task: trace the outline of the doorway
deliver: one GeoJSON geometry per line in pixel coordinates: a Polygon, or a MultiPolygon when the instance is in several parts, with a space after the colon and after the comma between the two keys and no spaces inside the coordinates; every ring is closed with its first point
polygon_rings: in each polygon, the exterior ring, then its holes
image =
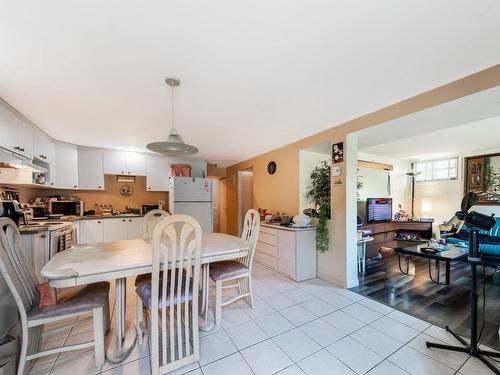
{"type": "Polygon", "coordinates": [[[241,235],[243,224],[244,217],[246,213],[249,209],[253,208],[253,169],[248,169],[246,170],[238,171],[238,234],[241,235]]]}

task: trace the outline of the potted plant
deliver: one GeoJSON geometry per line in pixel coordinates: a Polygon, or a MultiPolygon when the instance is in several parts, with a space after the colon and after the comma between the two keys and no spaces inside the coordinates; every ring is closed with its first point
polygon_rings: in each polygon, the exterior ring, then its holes
{"type": "Polygon", "coordinates": [[[331,185],[330,163],[324,160],[319,166],[315,167],[310,177],[311,179],[311,188],[306,193],[306,198],[308,198],[315,203],[316,208],[314,212],[318,219],[316,234],[316,249],[320,252],[326,252],[329,248],[328,226],[326,222],[330,219],[331,185]]]}

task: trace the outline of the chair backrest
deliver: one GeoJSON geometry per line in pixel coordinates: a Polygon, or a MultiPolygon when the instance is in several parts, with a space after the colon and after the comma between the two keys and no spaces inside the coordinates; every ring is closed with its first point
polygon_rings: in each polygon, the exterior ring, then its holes
{"type": "Polygon", "coordinates": [[[198,294],[201,260],[202,231],[198,222],[190,216],[184,215],[172,215],[165,218],[156,225],[153,234],[153,253],[151,319],[151,362],[154,367],[153,372],[159,368],[158,372],[163,373],[184,365],[191,360],[196,362],[199,358],[198,314],[198,294]]]}
{"type": "Polygon", "coordinates": [[[21,247],[20,234],[16,225],[11,219],[5,218],[0,218],[0,270],[16,302],[21,318],[24,327],[26,327],[27,321],[27,313],[31,310],[33,306],[37,305],[40,297],[39,293],[36,287],[38,283],[34,270],[30,266],[28,260],[21,247]]]}
{"type": "Polygon", "coordinates": [[[167,217],[171,214],[163,210],[155,209],[150,211],[144,216],[143,229],[143,239],[151,239],[153,234],[154,229],[159,222],[166,217],[167,217]]]}
{"type": "Polygon", "coordinates": [[[244,219],[243,228],[241,237],[244,241],[250,245],[250,249],[247,256],[240,259],[240,262],[244,263],[251,270],[253,262],[253,259],[255,252],[256,245],[258,238],[260,226],[260,216],[258,211],[254,209],[251,209],[246,212],[244,219]]]}

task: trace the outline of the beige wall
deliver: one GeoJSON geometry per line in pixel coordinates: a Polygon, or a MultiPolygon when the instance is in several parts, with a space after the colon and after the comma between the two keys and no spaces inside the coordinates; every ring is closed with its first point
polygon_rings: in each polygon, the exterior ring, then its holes
{"type": "MultiPolygon", "coordinates": [[[[500,64],[488,69],[366,115],[256,157],[229,167],[226,174],[227,182],[227,205],[228,233],[237,234],[237,201],[238,171],[252,168],[254,173],[254,195],[255,207],[265,208],[273,211],[298,212],[299,206],[299,150],[327,141],[334,143],[344,141],[344,150],[349,149],[347,134],[354,132],[465,96],[500,85],[500,64]],[[267,163],[272,160],[276,162],[278,171],[273,175],[267,174],[267,163]]],[[[351,254],[349,247],[354,246],[349,239],[355,235],[355,215],[353,221],[351,209],[356,211],[355,204],[356,191],[348,188],[355,184],[356,175],[345,166],[353,167],[356,172],[356,163],[348,159],[357,159],[357,151],[351,149],[346,155],[342,164],[343,176],[336,179],[341,183],[336,185],[332,184],[332,215],[330,249],[329,254],[320,257],[322,269],[317,271],[325,274],[321,275],[343,285],[352,285],[352,280],[347,279],[352,272],[346,272],[347,265],[336,255],[341,254],[351,254]],[[336,263],[340,261],[340,269],[336,263]]],[[[346,262],[350,264],[352,260],[348,255],[346,262]]]]}
{"type": "Polygon", "coordinates": [[[37,196],[64,195],[75,195],[85,202],[85,210],[89,210],[94,209],[94,204],[111,204],[113,208],[121,211],[125,210],[125,206],[132,207],[141,207],[142,204],[158,204],[161,199],[164,203],[165,208],[168,204],[168,193],[164,192],[148,192],[146,189],[146,177],[137,175],[135,183],[126,183],[133,188],[133,193],[131,197],[121,196],[119,192],[120,187],[125,184],[116,181],[117,177],[114,175],[105,175],[105,191],[94,191],[51,189],[44,189],[20,188],[20,200],[24,202],[37,196]]]}

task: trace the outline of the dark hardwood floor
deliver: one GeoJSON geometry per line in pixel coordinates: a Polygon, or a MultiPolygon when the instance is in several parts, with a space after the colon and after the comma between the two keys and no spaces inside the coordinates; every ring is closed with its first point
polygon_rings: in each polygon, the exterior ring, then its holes
{"type": "MultiPolygon", "coordinates": [[[[428,259],[412,257],[410,271],[413,276],[405,275],[400,272],[398,265],[398,258],[396,254],[389,254],[379,261],[370,261],[367,265],[366,273],[360,277],[360,286],[351,290],[373,299],[416,317],[443,328],[448,325],[461,335],[469,337],[469,325],[470,309],[469,298],[471,282],[470,266],[466,263],[456,262],[451,263],[451,285],[436,284],[429,279],[428,259]]],[[[486,268],[485,281],[486,300],[485,319],[485,325],[480,342],[500,351],[500,343],[498,332],[500,321],[500,286],[493,283],[494,268],[486,268]]],[[[478,267],[480,296],[479,301],[479,328],[482,322],[483,286],[483,267],[478,267]]],[[[444,282],[444,263],[441,269],[441,282],[444,282]]],[[[435,273],[434,262],[431,270],[435,273]]]]}

